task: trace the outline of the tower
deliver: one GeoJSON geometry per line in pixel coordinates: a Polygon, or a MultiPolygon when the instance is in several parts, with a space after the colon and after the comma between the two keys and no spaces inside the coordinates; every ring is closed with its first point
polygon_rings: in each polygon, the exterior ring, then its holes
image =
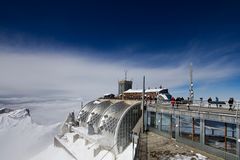
{"type": "Polygon", "coordinates": [[[125,69],[125,79],[118,82],[118,95],[124,94],[123,93],[123,92],[129,89],[132,89],[132,83],[134,82],[127,80],[127,72],[125,69]]]}

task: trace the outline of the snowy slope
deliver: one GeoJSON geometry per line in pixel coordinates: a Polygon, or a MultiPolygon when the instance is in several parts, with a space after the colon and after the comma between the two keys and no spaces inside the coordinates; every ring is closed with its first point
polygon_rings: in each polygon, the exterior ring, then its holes
{"type": "Polygon", "coordinates": [[[28,159],[42,150],[52,143],[53,139],[51,138],[56,134],[59,124],[56,124],[48,126],[44,126],[33,123],[27,109],[19,109],[8,113],[0,114],[0,150],[1,160],[24,160],[28,159]]]}

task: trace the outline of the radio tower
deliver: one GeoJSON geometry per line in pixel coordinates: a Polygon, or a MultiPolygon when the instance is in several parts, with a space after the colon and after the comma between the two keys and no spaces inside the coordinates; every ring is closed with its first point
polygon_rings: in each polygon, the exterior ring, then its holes
{"type": "Polygon", "coordinates": [[[125,81],[127,81],[127,72],[129,71],[125,70],[124,69],[125,75],[125,81]]]}
{"type": "Polygon", "coordinates": [[[189,99],[192,103],[194,99],[193,83],[193,76],[192,63],[190,63],[190,80],[189,93],[189,99]]]}

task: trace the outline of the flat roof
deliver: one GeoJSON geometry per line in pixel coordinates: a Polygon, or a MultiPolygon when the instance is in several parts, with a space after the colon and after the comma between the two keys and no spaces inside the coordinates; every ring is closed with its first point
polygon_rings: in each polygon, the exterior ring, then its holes
{"type": "MultiPolygon", "coordinates": [[[[145,93],[155,92],[159,92],[166,89],[167,88],[160,88],[162,89],[158,88],[156,89],[147,89],[146,88],[145,93]]],[[[124,92],[125,93],[142,93],[142,89],[130,89],[124,92]]]]}

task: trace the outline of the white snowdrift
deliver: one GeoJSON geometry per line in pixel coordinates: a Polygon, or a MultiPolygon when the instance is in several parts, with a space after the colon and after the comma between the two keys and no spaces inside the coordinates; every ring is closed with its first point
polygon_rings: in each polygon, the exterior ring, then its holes
{"type": "Polygon", "coordinates": [[[30,160],[75,160],[75,159],[71,157],[68,153],[61,148],[57,148],[52,145],[54,144],[52,144],[43,151],[35,156],[30,160]]]}

